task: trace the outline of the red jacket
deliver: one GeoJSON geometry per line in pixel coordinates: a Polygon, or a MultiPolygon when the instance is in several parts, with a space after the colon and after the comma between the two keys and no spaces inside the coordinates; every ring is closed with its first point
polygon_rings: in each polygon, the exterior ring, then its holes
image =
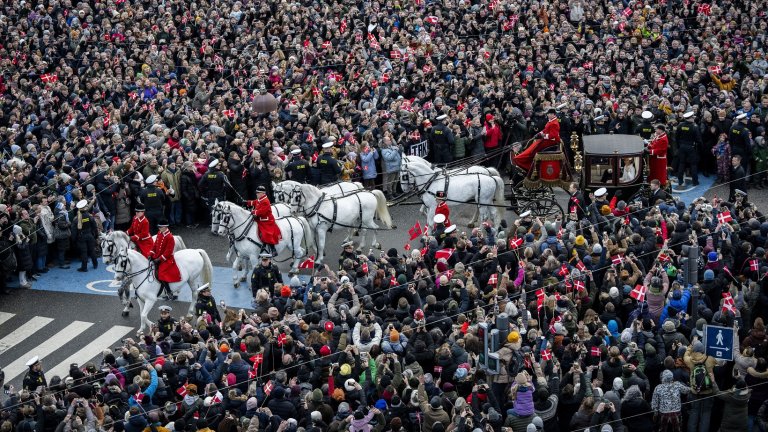
{"type": "Polygon", "coordinates": [[[258,233],[261,241],[267,244],[276,245],[281,240],[281,232],[275,221],[270,202],[266,195],[259,199],[246,201],[246,205],[254,207],[252,213],[256,221],[258,228],[258,233]]]}
{"type": "Polygon", "coordinates": [[[501,142],[502,135],[500,127],[498,124],[494,123],[493,124],[486,122],[485,125],[485,129],[486,133],[484,139],[484,147],[487,149],[493,149],[498,147],[500,140],[501,142]]]}
{"type": "Polygon", "coordinates": [[[547,144],[552,145],[557,144],[560,140],[560,125],[559,120],[555,118],[555,119],[548,121],[541,133],[543,139],[547,144]]]}
{"type": "Polygon", "coordinates": [[[448,206],[445,202],[442,202],[437,205],[435,212],[435,214],[442,214],[446,217],[445,218],[444,226],[447,227],[451,225],[450,218],[450,210],[448,206]]]}
{"type": "Polygon", "coordinates": [[[154,242],[150,234],[150,228],[148,219],[144,216],[135,216],[132,221],[130,226],[126,232],[137,246],[140,252],[147,258],[154,245],[154,242]]]}
{"type": "Polygon", "coordinates": [[[660,136],[653,139],[648,146],[649,158],[649,172],[648,181],[655,179],[659,180],[661,185],[665,186],[667,182],[667,164],[668,138],[666,134],[660,136]]]}
{"type": "Polygon", "coordinates": [[[175,239],[170,231],[163,233],[162,231],[157,234],[156,240],[148,258],[153,259],[158,259],[161,261],[158,268],[158,279],[164,282],[172,283],[181,281],[181,276],[173,254],[175,246],[175,239]]]}

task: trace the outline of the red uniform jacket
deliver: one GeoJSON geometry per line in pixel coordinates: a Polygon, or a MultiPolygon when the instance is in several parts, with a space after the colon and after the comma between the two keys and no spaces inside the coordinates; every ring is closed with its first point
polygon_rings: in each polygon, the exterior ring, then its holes
{"type": "Polygon", "coordinates": [[[667,134],[662,134],[662,135],[653,139],[648,146],[649,158],[649,176],[648,181],[655,179],[658,179],[662,186],[665,186],[667,182],[667,161],[668,139],[667,134]]]}
{"type": "Polygon", "coordinates": [[[435,212],[435,214],[442,214],[446,217],[445,218],[444,226],[447,227],[451,225],[452,225],[450,221],[450,210],[448,206],[445,202],[440,202],[437,206],[435,212]]]}
{"type": "Polygon", "coordinates": [[[175,246],[175,239],[170,231],[164,234],[162,231],[157,234],[156,240],[152,249],[149,254],[149,259],[158,259],[161,261],[158,269],[158,279],[163,282],[172,283],[181,281],[181,276],[173,255],[175,246]]]}
{"type": "Polygon", "coordinates": [[[281,232],[275,221],[270,202],[266,195],[260,199],[247,201],[245,205],[253,206],[253,210],[252,213],[257,223],[259,237],[262,242],[272,245],[276,245],[281,240],[281,232]]]}
{"type": "Polygon", "coordinates": [[[525,150],[513,158],[514,161],[517,166],[525,170],[526,172],[530,170],[534,157],[538,152],[546,149],[546,148],[556,144],[560,141],[560,125],[558,119],[553,119],[547,123],[541,133],[542,134],[542,138],[536,141],[525,150]]]}
{"type": "Polygon", "coordinates": [[[150,234],[150,227],[148,219],[144,217],[135,216],[133,219],[129,228],[126,232],[137,246],[140,252],[147,258],[154,245],[154,242],[150,234]]]}

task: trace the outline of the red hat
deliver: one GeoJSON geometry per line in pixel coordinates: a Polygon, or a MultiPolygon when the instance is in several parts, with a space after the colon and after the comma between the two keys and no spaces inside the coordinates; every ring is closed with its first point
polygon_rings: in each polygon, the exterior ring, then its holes
{"type": "Polygon", "coordinates": [[[332,332],[334,328],[334,323],[331,321],[326,321],[324,325],[325,331],[330,332],[332,332]]]}
{"type": "Polygon", "coordinates": [[[494,119],[494,116],[492,114],[488,113],[485,117],[486,121],[490,121],[494,119]]]}
{"type": "Polygon", "coordinates": [[[417,309],[414,313],[414,319],[417,320],[423,320],[424,318],[424,313],[421,309],[417,309]]]}
{"type": "Polygon", "coordinates": [[[331,354],[331,352],[330,348],[326,345],[325,345],[321,347],[319,351],[321,357],[323,357],[327,356],[331,354]]]}
{"type": "Polygon", "coordinates": [[[281,296],[284,297],[290,297],[292,293],[290,287],[286,285],[284,285],[281,289],[281,296]]]}

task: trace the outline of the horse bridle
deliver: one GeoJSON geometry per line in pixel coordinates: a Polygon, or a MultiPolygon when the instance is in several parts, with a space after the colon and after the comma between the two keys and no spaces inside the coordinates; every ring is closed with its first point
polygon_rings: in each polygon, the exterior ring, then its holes
{"type": "Polygon", "coordinates": [[[106,252],[106,257],[111,260],[116,257],[116,245],[115,241],[110,238],[104,237],[101,242],[101,246],[102,252],[106,252]]]}
{"type": "Polygon", "coordinates": [[[228,236],[230,239],[230,243],[240,241],[247,237],[247,234],[250,229],[250,225],[254,223],[253,217],[246,218],[243,222],[238,225],[234,227],[230,228],[228,226],[232,220],[232,214],[231,209],[222,209],[220,214],[221,218],[219,225],[220,227],[223,226],[227,231],[228,236]],[[234,235],[238,229],[242,227],[247,224],[248,225],[238,237],[235,237],[234,235]]]}
{"type": "Polygon", "coordinates": [[[216,203],[213,207],[211,219],[212,223],[212,232],[214,231],[213,226],[216,226],[215,230],[217,231],[221,221],[221,215],[223,212],[223,207],[220,203],[216,203]]]}
{"type": "Polygon", "coordinates": [[[146,268],[132,272],[128,272],[128,266],[129,260],[127,251],[117,253],[113,267],[115,276],[115,280],[120,281],[132,278],[142,273],[148,273],[140,283],[134,285],[136,291],[137,289],[147,280],[154,275],[153,266],[151,259],[146,268]]]}

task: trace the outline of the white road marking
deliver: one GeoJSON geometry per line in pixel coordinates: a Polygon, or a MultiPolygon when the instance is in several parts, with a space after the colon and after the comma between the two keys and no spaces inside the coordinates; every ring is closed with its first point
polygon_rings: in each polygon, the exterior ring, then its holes
{"type": "Polygon", "coordinates": [[[105,349],[109,348],[113,345],[129,332],[133,331],[133,327],[121,326],[112,326],[106,331],[87,345],[51,369],[44,369],[47,378],[57,375],[63,378],[68,375],[70,364],[75,363],[81,366],[96,357],[105,349]]]}
{"type": "Polygon", "coordinates": [[[21,325],[15,330],[2,339],[0,339],[0,354],[1,354],[19,343],[25,340],[54,320],[51,318],[36,316],[27,322],[21,325]]]}
{"type": "MultiPolygon", "coordinates": [[[[30,358],[36,355],[43,361],[43,368],[45,369],[44,358],[57,351],[67,343],[92,326],[94,323],[79,321],[74,321],[44,342],[40,344],[35,348],[8,365],[4,369],[6,376],[6,382],[9,382],[27,371],[26,361],[30,358]]],[[[49,379],[52,375],[46,377],[49,379]]]]}
{"type": "Polygon", "coordinates": [[[1,325],[15,316],[15,314],[11,313],[4,312],[0,312],[0,325],[1,325]]]}

